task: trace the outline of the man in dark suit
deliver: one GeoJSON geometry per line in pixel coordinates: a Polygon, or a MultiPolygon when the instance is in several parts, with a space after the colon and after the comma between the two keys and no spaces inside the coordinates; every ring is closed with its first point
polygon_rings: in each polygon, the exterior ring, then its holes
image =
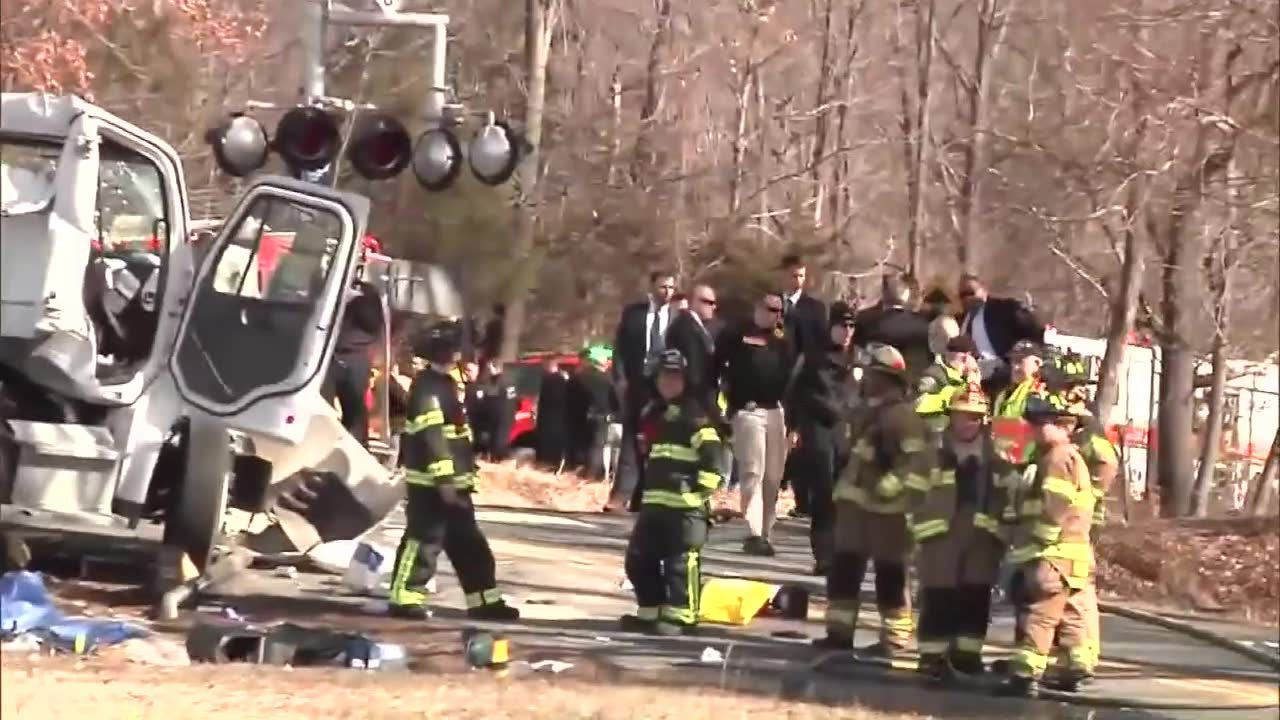
{"type": "Polygon", "coordinates": [[[717,418],[720,414],[717,400],[718,392],[715,369],[712,365],[715,345],[714,339],[720,328],[715,318],[717,301],[714,290],[706,285],[698,285],[691,292],[689,309],[679,313],[671,322],[666,334],[665,347],[679,350],[687,362],[686,376],[689,394],[701,403],[705,411],[717,418]]]}
{"type": "MultiPolygon", "coordinates": [[[[804,292],[807,276],[806,264],[799,255],[789,254],[782,259],[783,287],[782,293],[785,325],[795,345],[795,351],[801,355],[825,352],[828,342],[827,309],[823,302],[804,292]]],[[[783,488],[793,485],[796,502],[795,515],[807,516],[810,510],[808,485],[804,469],[807,463],[800,457],[805,453],[801,448],[788,452],[784,473],[783,488]]],[[[788,413],[788,430],[792,433],[798,432],[788,413]]]]}
{"type": "Polygon", "coordinates": [[[864,349],[871,343],[887,344],[897,349],[903,357],[913,384],[934,361],[934,356],[929,347],[929,320],[927,316],[914,310],[917,286],[913,278],[907,273],[891,273],[883,276],[881,300],[877,304],[857,313],[855,322],[857,329],[855,343],[864,349]]]}
{"type": "Polygon", "coordinates": [[[1019,341],[1027,340],[1039,345],[1044,343],[1045,324],[1031,310],[1017,299],[990,297],[986,286],[976,275],[966,274],[961,277],[958,293],[965,310],[959,318],[961,334],[968,335],[976,344],[979,366],[982,374],[984,390],[991,396],[1008,384],[1010,371],[1007,355],[1019,341]]]}
{"type": "Polygon", "coordinates": [[[613,377],[622,406],[623,441],[616,480],[605,508],[605,512],[616,512],[631,498],[638,485],[640,473],[640,457],[638,439],[640,414],[651,396],[651,372],[663,348],[663,339],[671,319],[670,301],[675,291],[674,274],[664,271],[650,273],[650,289],[647,299],[624,307],[615,335],[613,377]]]}

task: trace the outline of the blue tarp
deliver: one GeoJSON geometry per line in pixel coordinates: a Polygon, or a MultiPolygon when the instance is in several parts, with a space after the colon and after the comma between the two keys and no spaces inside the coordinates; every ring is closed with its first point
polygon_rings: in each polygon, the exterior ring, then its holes
{"type": "Polygon", "coordinates": [[[41,574],[24,571],[12,571],[0,576],[0,636],[7,639],[30,633],[57,649],[81,653],[88,652],[101,645],[115,644],[131,638],[143,637],[148,634],[144,628],[124,622],[83,617],[66,617],[53,603],[47,592],[41,574]]]}

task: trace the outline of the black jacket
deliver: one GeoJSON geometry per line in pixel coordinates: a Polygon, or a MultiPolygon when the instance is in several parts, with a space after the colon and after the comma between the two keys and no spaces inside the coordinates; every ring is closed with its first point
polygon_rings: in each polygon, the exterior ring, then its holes
{"type": "Polygon", "coordinates": [[[730,416],[751,402],[768,407],[781,406],[785,399],[797,356],[793,341],[789,333],[780,327],[773,331],[759,330],[752,321],[727,327],[717,338],[714,359],[717,378],[724,381],[728,410],[730,416]]]}
{"type": "Polygon", "coordinates": [[[794,340],[797,353],[822,352],[829,343],[828,312],[823,302],[802,292],[797,302],[785,318],[785,323],[794,340]]]}
{"type": "Polygon", "coordinates": [[[363,293],[349,300],[344,311],[334,351],[335,357],[342,358],[367,357],[372,346],[381,340],[384,330],[384,316],[382,302],[377,290],[367,282],[360,282],[359,286],[363,293]]]}
{"type": "Polygon", "coordinates": [[[715,332],[719,329],[713,324],[707,328],[689,311],[684,311],[671,321],[667,330],[665,342],[666,348],[679,350],[686,359],[688,366],[687,373],[689,393],[711,411],[715,412],[718,387],[714,366],[715,332]]]}
{"type": "Polygon", "coordinates": [[[626,306],[623,310],[615,334],[614,349],[613,375],[615,380],[625,379],[630,383],[643,379],[646,371],[647,317],[651,302],[647,299],[626,306]]]}
{"type": "Polygon", "coordinates": [[[458,397],[455,383],[451,377],[432,368],[426,368],[416,377],[409,392],[407,419],[401,442],[403,464],[408,474],[409,485],[453,486],[466,491],[475,487],[476,467],[468,417],[464,404],[458,397]]]}
{"type": "MultiPolygon", "coordinates": [[[[1028,340],[1043,344],[1045,325],[1031,310],[1018,300],[1010,298],[988,298],[982,307],[983,316],[986,332],[994,350],[999,357],[1005,358],[1014,345],[1021,340],[1028,340]]],[[[963,334],[972,336],[971,321],[971,313],[966,312],[957,317],[963,334]]]]}
{"type": "Polygon", "coordinates": [[[855,344],[864,348],[869,344],[875,342],[887,344],[897,348],[906,362],[909,374],[918,379],[935,360],[929,346],[929,320],[922,314],[902,306],[878,304],[858,312],[855,318],[855,344]]]}
{"type": "Polygon", "coordinates": [[[788,418],[789,424],[799,425],[812,423],[827,428],[837,427],[843,416],[845,403],[843,397],[844,388],[853,367],[852,354],[836,348],[830,348],[823,352],[806,355],[792,391],[792,396],[789,407],[795,418],[788,418]]]}

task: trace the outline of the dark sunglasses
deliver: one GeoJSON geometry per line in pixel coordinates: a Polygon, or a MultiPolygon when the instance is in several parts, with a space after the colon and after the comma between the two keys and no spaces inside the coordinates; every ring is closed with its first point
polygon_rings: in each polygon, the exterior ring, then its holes
{"type": "Polygon", "coordinates": [[[713,307],[717,305],[717,301],[714,299],[703,298],[699,297],[700,298],[696,298],[697,302],[713,307]]]}
{"type": "Polygon", "coordinates": [[[958,294],[959,297],[963,299],[967,298],[971,298],[976,296],[976,292],[969,290],[961,290],[958,294]]]}
{"type": "Polygon", "coordinates": [[[764,308],[767,312],[774,314],[780,314],[784,311],[782,307],[778,306],[765,305],[764,308]]]}

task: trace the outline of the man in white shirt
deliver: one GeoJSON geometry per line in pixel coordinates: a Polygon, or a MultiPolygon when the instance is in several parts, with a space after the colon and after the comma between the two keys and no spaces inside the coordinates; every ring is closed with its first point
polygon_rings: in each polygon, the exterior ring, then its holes
{"type": "Polygon", "coordinates": [[[1043,344],[1045,326],[1030,309],[1016,299],[990,297],[984,283],[976,275],[966,274],[960,278],[959,296],[964,305],[964,312],[960,320],[962,334],[969,335],[976,345],[979,367],[982,373],[984,389],[993,394],[1008,382],[1009,369],[1006,357],[1015,344],[1023,340],[1043,344]]]}

